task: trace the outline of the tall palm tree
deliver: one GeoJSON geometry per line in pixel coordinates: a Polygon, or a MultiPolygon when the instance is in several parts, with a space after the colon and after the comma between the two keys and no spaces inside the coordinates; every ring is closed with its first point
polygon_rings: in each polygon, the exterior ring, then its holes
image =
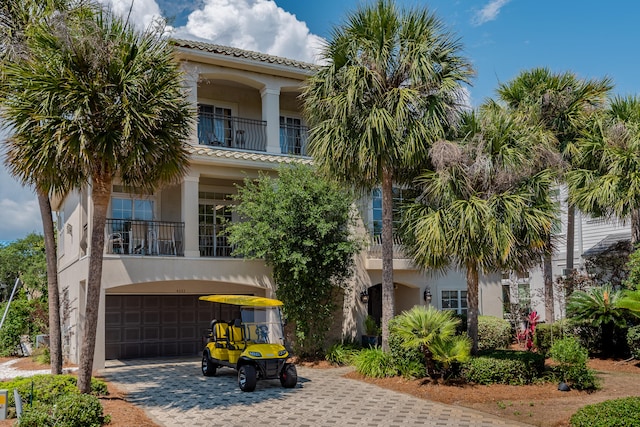
{"type": "Polygon", "coordinates": [[[381,185],[383,222],[382,227],[382,346],[388,348],[388,322],[394,316],[392,201],[394,184],[402,182],[403,174],[409,175],[424,161],[430,144],[442,136],[444,131],[461,109],[461,84],[468,83],[473,73],[470,62],[461,55],[461,43],[445,30],[441,21],[424,8],[400,10],[390,0],[379,0],[348,15],[344,24],[334,29],[330,40],[324,48],[322,59],[327,63],[308,82],[303,92],[304,108],[311,128],[309,150],[320,170],[330,176],[364,192],[381,185]]]}
{"type": "Polygon", "coordinates": [[[604,117],[591,121],[591,127],[577,143],[577,167],[566,175],[570,201],[580,209],[596,216],[613,217],[630,220],[633,246],[640,243],[640,159],[637,155],[640,151],[640,96],[614,97],[604,117]]]}
{"type": "MultiPolygon", "coordinates": [[[[590,80],[580,79],[572,72],[555,73],[546,68],[536,68],[523,72],[511,81],[500,85],[497,91],[500,98],[513,110],[525,115],[554,134],[557,144],[556,148],[563,155],[566,162],[565,167],[570,168],[572,157],[575,152],[575,144],[589,117],[603,108],[608,94],[612,88],[611,80],[607,78],[590,80]]],[[[545,299],[545,317],[549,322],[555,319],[551,252],[544,257],[543,264],[545,299]]],[[[573,269],[574,252],[574,230],[575,212],[574,205],[569,202],[567,212],[566,269],[573,269]]]]}
{"type": "Polygon", "coordinates": [[[415,262],[423,268],[447,269],[451,266],[466,270],[467,288],[467,332],[472,341],[472,352],[476,354],[478,347],[478,296],[479,274],[499,272],[504,269],[523,270],[535,263],[549,250],[548,238],[556,211],[549,192],[554,180],[554,171],[550,168],[556,161],[549,146],[548,135],[539,128],[528,124],[525,120],[502,109],[496,103],[490,103],[479,111],[465,114],[455,134],[456,142],[440,141],[431,148],[430,155],[435,170],[425,172],[415,181],[423,194],[406,210],[402,228],[406,245],[415,262]]]}
{"type": "Polygon", "coordinates": [[[92,216],[91,241],[84,327],[80,352],[78,387],[83,392],[89,392],[93,361],[101,285],[105,222],[114,177],[118,176],[126,187],[151,191],[164,183],[177,181],[184,173],[189,158],[184,144],[190,131],[194,112],[182,90],[182,74],[171,47],[158,29],[136,32],[127,22],[97,7],[75,15],[57,15],[55,20],[39,23],[31,28],[27,38],[29,57],[5,67],[6,78],[2,88],[5,117],[17,136],[9,140],[6,156],[15,174],[26,181],[31,176],[40,175],[46,178],[53,189],[78,188],[88,185],[92,188],[92,216]],[[30,131],[33,138],[24,137],[30,131]]]}
{"type": "MultiPolygon", "coordinates": [[[[55,11],[65,11],[74,10],[75,4],[72,0],[5,0],[0,7],[0,69],[2,64],[14,62],[29,55],[26,46],[26,32],[31,25],[39,20],[46,19],[55,11]]],[[[51,374],[61,374],[63,359],[62,354],[60,312],[57,271],[57,255],[51,207],[49,196],[50,188],[47,180],[40,175],[32,175],[21,180],[23,185],[33,185],[37,196],[43,227],[47,266],[49,325],[49,346],[51,358],[51,374]]],[[[27,138],[32,137],[29,131],[23,136],[27,138]]],[[[5,74],[0,71],[0,78],[5,74]]]]}

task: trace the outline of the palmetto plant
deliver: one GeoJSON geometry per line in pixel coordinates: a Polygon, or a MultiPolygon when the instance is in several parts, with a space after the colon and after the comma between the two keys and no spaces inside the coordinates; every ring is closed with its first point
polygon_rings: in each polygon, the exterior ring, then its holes
{"type": "Polygon", "coordinates": [[[433,307],[416,306],[412,309],[397,316],[392,325],[392,333],[396,334],[401,340],[403,347],[407,349],[418,349],[423,353],[428,376],[436,376],[436,367],[434,362],[440,362],[445,372],[453,362],[461,362],[467,360],[470,354],[471,342],[464,336],[455,336],[456,328],[461,321],[454,317],[452,311],[440,311],[433,307]]]}
{"type": "Polygon", "coordinates": [[[188,154],[183,144],[190,133],[193,111],[182,89],[182,74],[171,47],[158,28],[142,33],[134,30],[127,22],[96,6],[75,14],[56,14],[55,19],[45,20],[29,27],[25,39],[28,55],[3,67],[4,76],[0,90],[3,105],[2,116],[12,131],[6,147],[6,160],[13,175],[28,183],[36,176],[54,193],[64,194],[71,189],[91,185],[92,197],[91,245],[83,333],[81,340],[78,386],[82,392],[89,392],[92,369],[100,297],[104,240],[104,229],[113,180],[118,177],[127,188],[135,187],[151,192],[160,185],[178,180],[187,168],[188,154]]]}
{"type": "Polygon", "coordinates": [[[615,327],[626,327],[626,310],[619,305],[623,295],[622,291],[614,290],[609,286],[603,286],[601,287],[595,287],[587,291],[576,291],[572,293],[569,299],[567,307],[567,315],[574,321],[600,328],[602,331],[602,352],[609,355],[612,350],[613,338],[615,327]]]}
{"type": "Polygon", "coordinates": [[[311,128],[309,150],[318,168],[329,176],[364,192],[381,185],[383,218],[382,233],[382,332],[383,348],[388,348],[388,322],[394,315],[392,201],[392,187],[426,161],[426,154],[431,143],[441,137],[461,109],[462,97],[461,85],[469,81],[473,73],[469,62],[461,54],[462,47],[456,38],[445,30],[442,22],[425,8],[401,10],[390,0],[379,0],[350,13],[343,25],[335,28],[321,56],[327,64],[309,79],[303,93],[304,109],[311,128]]]}

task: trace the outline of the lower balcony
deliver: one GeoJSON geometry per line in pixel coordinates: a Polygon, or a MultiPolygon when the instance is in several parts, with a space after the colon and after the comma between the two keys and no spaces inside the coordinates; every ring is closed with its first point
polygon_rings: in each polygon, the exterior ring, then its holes
{"type": "Polygon", "coordinates": [[[184,222],[153,221],[122,219],[116,219],[108,218],[105,227],[105,254],[152,256],[184,256],[184,222]]]}

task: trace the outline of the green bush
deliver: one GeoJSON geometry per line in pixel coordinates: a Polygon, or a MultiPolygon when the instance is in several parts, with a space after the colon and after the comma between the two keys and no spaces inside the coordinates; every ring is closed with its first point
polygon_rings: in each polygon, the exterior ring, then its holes
{"type": "MultiPolygon", "coordinates": [[[[17,389],[24,400],[29,399],[33,389],[32,401],[47,404],[55,403],[58,398],[63,395],[76,394],[80,393],[77,387],[77,380],[75,376],[69,375],[59,375],[41,374],[26,378],[16,378],[11,381],[0,383],[0,389],[8,389],[8,406],[15,406],[13,389],[17,389]]],[[[100,396],[107,395],[107,387],[105,382],[92,377],[91,384],[92,394],[100,396]]]]}
{"type": "Polygon", "coordinates": [[[547,356],[554,342],[570,334],[570,329],[566,321],[558,321],[551,324],[542,323],[537,325],[534,335],[534,347],[543,355],[547,356]]]}
{"type": "Polygon", "coordinates": [[[347,365],[352,364],[353,358],[358,351],[361,347],[354,343],[346,342],[342,342],[340,343],[336,343],[331,346],[325,355],[325,359],[332,364],[337,365],[347,365]]]}
{"type": "Polygon", "coordinates": [[[536,353],[519,351],[499,350],[482,353],[464,364],[462,370],[462,376],[469,382],[480,384],[505,384],[518,385],[529,384],[542,376],[544,369],[544,357],[536,353]]]}
{"type": "Polygon", "coordinates": [[[640,426],[640,397],[629,397],[613,400],[609,400],[596,404],[586,406],[580,409],[571,417],[570,422],[571,426],[576,427],[629,427],[640,426]]]}
{"type": "Polygon", "coordinates": [[[396,331],[395,325],[398,321],[398,315],[389,321],[389,351],[392,362],[399,374],[406,378],[423,378],[427,376],[424,358],[423,354],[417,349],[407,349],[401,345],[403,341],[396,331]]]}
{"type": "Polygon", "coordinates": [[[478,316],[478,350],[481,351],[485,350],[502,349],[507,348],[510,344],[512,335],[510,323],[506,320],[492,316],[482,316],[478,316]]]}
{"type": "Polygon", "coordinates": [[[390,354],[382,351],[380,348],[371,348],[367,349],[363,349],[354,356],[353,361],[357,372],[365,376],[375,378],[379,378],[395,376],[398,372],[395,368],[390,354]]]}
{"type": "MultiPolygon", "coordinates": [[[[34,336],[46,332],[48,328],[47,325],[48,318],[46,316],[47,311],[46,303],[38,299],[28,300],[22,298],[12,301],[3,327],[0,331],[0,356],[11,356],[17,354],[17,350],[20,345],[20,339],[22,335],[34,336]]],[[[7,303],[2,303],[0,306],[0,311],[4,312],[7,303]]]]}
{"type": "Polygon", "coordinates": [[[92,395],[80,394],[69,394],[58,397],[55,403],[38,403],[31,407],[26,407],[18,422],[18,426],[25,427],[98,427],[109,422],[109,417],[103,415],[103,408],[98,398],[92,395]]]}
{"type": "Polygon", "coordinates": [[[587,368],[588,352],[575,337],[567,337],[554,342],[549,353],[550,357],[558,364],[553,370],[558,373],[562,380],[571,384],[573,388],[584,390],[595,389],[598,387],[594,371],[587,368]]]}
{"type": "Polygon", "coordinates": [[[627,332],[627,342],[631,354],[636,360],[640,360],[640,325],[634,326],[629,328],[627,332]]]}

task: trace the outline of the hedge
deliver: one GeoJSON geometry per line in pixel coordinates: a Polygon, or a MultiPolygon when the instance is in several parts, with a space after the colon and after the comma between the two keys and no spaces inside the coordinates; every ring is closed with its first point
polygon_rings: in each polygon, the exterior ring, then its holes
{"type": "Polygon", "coordinates": [[[512,336],[511,325],[507,320],[492,316],[482,316],[478,316],[478,350],[480,351],[498,349],[503,349],[508,347],[511,341],[512,336]]]}
{"type": "Polygon", "coordinates": [[[570,419],[571,426],[576,427],[633,427],[640,426],[640,397],[628,397],[614,400],[609,400],[596,404],[588,405],[578,410],[570,419]]]}
{"type": "Polygon", "coordinates": [[[480,384],[503,384],[518,385],[529,384],[541,377],[544,371],[544,357],[536,353],[519,351],[499,350],[485,352],[480,354],[464,364],[462,370],[462,376],[469,382],[480,384]]]}

